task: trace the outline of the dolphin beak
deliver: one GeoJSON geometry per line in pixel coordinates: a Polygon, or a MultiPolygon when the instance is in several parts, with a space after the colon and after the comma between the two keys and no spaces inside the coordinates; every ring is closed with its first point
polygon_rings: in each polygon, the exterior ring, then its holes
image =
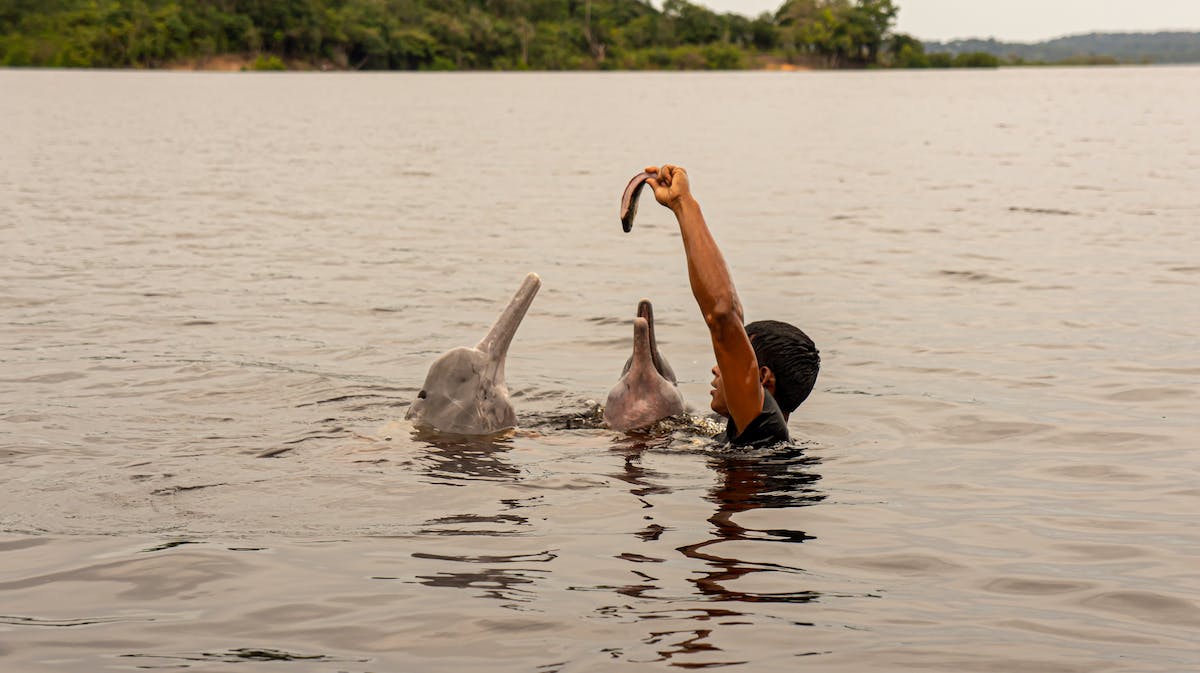
{"type": "Polygon", "coordinates": [[[643,317],[634,318],[634,346],[630,371],[641,370],[653,371],[661,375],[653,359],[651,333],[648,321],[643,317]]]}
{"type": "MultiPolygon", "coordinates": [[[[654,367],[659,374],[671,381],[675,381],[673,371],[669,376],[657,346],[654,325],[653,309],[650,300],[644,298],[639,301],[637,314],[638,318],[643,319],[647,324],[647,333],[646,338],[648,343],[649,355],[654,367]]],[[[635,329],[635,350],[636,348],[636,340],[640,337],[635,329]]]]}
{"type": "Polygon", "coordinates": [[[638,317],[644,318],[649,322],[652,330],[653,324],[652,306],[650,300],[644,298],[639,301],[637,313],[638,317]]]}
{"type": "Polygon", "coordinates": [[[502,363],[513,338],[527,311],[540,288],[541,283],[540,278],[536,273],[529,273],[508,305],[476,348],[488,354],[492,361],[502,363]]]}

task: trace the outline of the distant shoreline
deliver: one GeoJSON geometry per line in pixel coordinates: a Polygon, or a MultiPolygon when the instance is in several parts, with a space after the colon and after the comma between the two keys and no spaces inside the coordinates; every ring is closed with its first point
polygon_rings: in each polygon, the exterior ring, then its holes
{"type": "MultiPolygon", "coordinates": [[[[237,54],[225,54],[204,58],[187,58],[168,63],[154,70],[176,71],[229,72],[280,70],[304,72],[365,72],[357,69],[338,66],[331,62],[314,62],[302,60],[285,60],[265,61],[263,56],[249,56],[237,54]],[[265,63],[272,64],[274,67],[261,67],[265,63]]],[[[751,67],[723,70],[727,72],[745,71],[796,72],[811,72],[819,69],[810,66],[790,63],[782,59],[761,58],[751,67]]],[[[545,70],[529,69],[525,70],[465,69],[460,72],[602,72],[593,68],[569,70],[545,70]]],[[[711,72],[720,70],[638,69],[621,69],[616,72],[711,72]]],[[[390,72],[407,72],[394,70],[390,72]]]]}
{"type": "Polygon", "coordinates": [[[426,70],[375,70],[328,67],[323,68],[309,64],[298,64],[280,69],[257,69],[252,66],[254,60],[232,59],[221,59],[203,64],[186,62],[168,64],[158,67],[74,67],[52,66],[0,66],[0,71],[115,72],[261,74],[265,73],[384,74],[571,74],[588,73],[599,74],[642,73],[674,74],[721,73],[792,73],[811,74],[820,73],[945,72],[969,70],[991,70],[1090,69],[1177,68],[1200,67],[1200,62],[1168,63],[1004,63],[994,67],[980,68],[951,67],[921,68],[886,67],[859,69],[826,69],[786,64],[734,69],[694,69],[690,70],[670,69],[576,69],[572,70],[550,69],[498,70],[494,69],[426,70]]]}
{"type": "MultiPolygon", "coordinates": [[[[1025,59],[1020,57],[1001,58],[982,51],[961,52],[942,52],[925,55],[924,64],[832,68],[793,62],[775,55],[759,54],[737,68],[610,68],[583,67],[571,68],[468,68],[441,70],[431,69],[394,69],[386,70],[348,67],[328,60],[313,61],[295,58],[283,59],[269,53],[251,55],[231,53],[202,57],[182,58],[151,66],[116,66],[0,65],[0,69],[43,70],[86,70],[188,72],[264,72],[277,71],[300,72],[455,72],[471,73],[558,72],[655,72],[659,73],[706,72],[825,72],[902,71],[1017,68],[1070,67],[1128,67],[1200,65],[1200,61],[1124,61],[1105,56],[1089,55],[1055,61],[1025,59]]],[[[979,43],[968,43],[973,48],[979,43]]]]}
{"type": "Polygon", "coordinates": [[[180,2],[176,0],[56,0],[48,2],[21,1],[18,10],[0,10],[0,66],[27,67],[131,68],[216,71],[596,71],[776,71],[892,69],[991,68],[1010,65],[1103,65],[1200,62],[1200,32],[1086,34],[1029,44],[999,42],[993,39],[931,42],[895,30],[898,0],[859,0],[827,3],[783,2],[777,12],[750,17],[713,11],[686,0],[665,4],[661,10],[644,0],[536,3],[451,3],[417,0],[392,3],[375,0],[311,0],[284,3],[180,2]]]}

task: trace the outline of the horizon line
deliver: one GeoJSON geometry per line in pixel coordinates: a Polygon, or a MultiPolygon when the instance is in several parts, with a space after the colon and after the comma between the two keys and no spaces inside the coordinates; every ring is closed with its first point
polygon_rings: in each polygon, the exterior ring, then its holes
{"type": "Polygon", "coordinates": [[[984,41],[991,40],[1003,43],[1032,45],[1066,38],[1093,35],[1147,35],[1170,34],[1200,34],[1200,27],[1194,28],[1171,28],[1135,30],[1094,29],[1057,34],[1050,37],[1028,39],[1020,38],[1003,38],[995,36],[978,36],[943,38],[930,38],[920,37],[908,32],[922,42],[951,42],[977,40],[984,41]]]}

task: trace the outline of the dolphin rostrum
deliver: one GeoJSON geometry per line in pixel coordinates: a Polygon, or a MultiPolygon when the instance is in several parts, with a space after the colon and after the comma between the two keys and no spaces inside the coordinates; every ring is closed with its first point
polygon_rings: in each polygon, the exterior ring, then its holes
{"type": "Polygon", "coordinates": [[[658,351],[653,329],[653,315],[650,301],[643,299],[639,304],[638,317],[634,319],[634,346],[633,355],[626,364],[621,378],[609,394],[604,413],[605,420],[612,429],[623,432],[645,427],[665,418],[684,413],[684,403],[673,372],[668,364],[658,351]]]}
{"type": "MultiPolygon", "coordinates": [[[[670,365],[658,350],[655,334],[655,327],[652,304],[648,299],[642,299],[639,303],[637,315],[647,321],[650,353],[655,369],[665,378],[673,384],[677,384],[677,378],[670,365]]],[[[631,355],[624,365],[622,375],[628,372],[633,362],[634,356],[631,355]]]]}
{"type": "Polygon", "coordinates": [[[474,348],[458,347],[442,355],[431,366],[421,389],[405,416],[416,425],[447,433],[469,435],[489,435],[516,427],[516,415],[509,400],[508,390],[504,380],[505,358],[514,335],[540,287],[541,281],[537,274],[530,273],[485,337],[474,348]]]}

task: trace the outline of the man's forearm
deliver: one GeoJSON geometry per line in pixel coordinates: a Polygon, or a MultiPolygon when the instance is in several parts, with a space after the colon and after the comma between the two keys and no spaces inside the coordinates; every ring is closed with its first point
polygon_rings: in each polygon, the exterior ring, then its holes
{"type": "Polygon", "coordinates": [[[743,311],[724,258],[706,224],[698,202],[689,194],[671,205],[679,223],[688,265],[689,278],[693,293],[706,322],[712,330],[720,329],[731,322],[740,327],[743,321],[743,311]]]}

